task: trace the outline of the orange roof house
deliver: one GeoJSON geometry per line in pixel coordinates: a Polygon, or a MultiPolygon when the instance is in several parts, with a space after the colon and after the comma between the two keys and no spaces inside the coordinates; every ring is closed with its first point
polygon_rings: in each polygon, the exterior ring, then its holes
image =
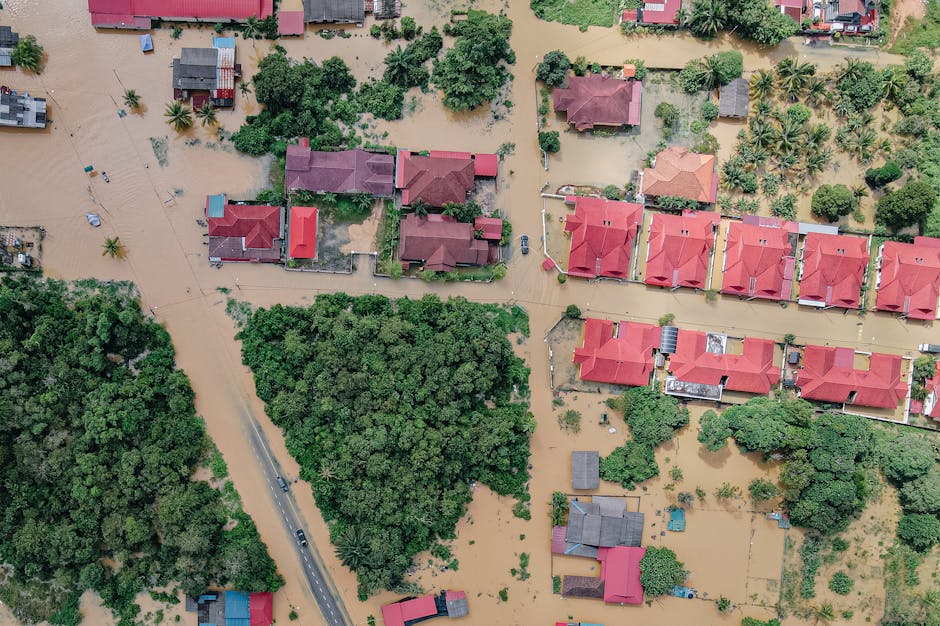
{"type": "Polygon", "coordinates": [[[680,197],[705,203],[714,203],[717,196],[717,177],[715,173],[715,155],[693,153],[685,148],[672,146],[661,151],[655,158],[651,167],[644,169],[641,189],[644,196],[663,197],[680,197]]]}
{"type": "Polygon", "coordinates": [[[855,369],[855,351],[848,347],[806,346],[804,353],[804,363],[798,374],[797,382],[801,397],[812,400],[885,408],[896,408],[907,395],[908,385],[901,380],[902,360],[900,356],[877,353],[869,355],[869,367],[865,369],[855,369]]]}
{"type": "Polygon", "coordinates": [[[579,379],[584,380],[634,386],[644,386],[649,384],[654,364],[652,351],[660,346],[660,329],[653,325],[622,321],[618,323],[607,320],[591,318],[586,320],[583,346],[575,349],[573,362],[580,364],[579,379]]]}
{"type": "Polygon", "coordinates": [[[940,240],[924,237],[916,237],[913,244],[888,241],[881,246],[879,253],[876,308],[880,310],[893,312],[912,319],[932,320],[937,318],[940,293],[940,240]]]}
{"type": "Polygon", "coordinates": [[[715,241],[715,230],[721,218],[717,213],[687,211],[680,215],[657,213],[651,219],[645,279],[646,284],[674,288],[682,287],[697,288],[705,288],[708,278],[710,257],[715,241]]]}
{"type": "Polygon", "coordinates": [[[289,235],[289,257],[296,259],[317,259],[317,243],[318,209],[314,207],[307,207],[295,206],[290,208],[289,235]]]}
{"type": "Polygon", "coordinates": [[[732,222],[729,226],[726,241],[721,292],[729,295],[776,300],[788,300],[790,295],[795,265],[795,250],[798,237],[794,223],[781,223],[780,228],[740,222],[732,222]]]}
{"type": "Polygon", "coordinates": [[[599,74],[590,74],[586,76],[575,76],[568,78],[568,87],[556,87],[552,94],[554,111],[566,113],[567,121],[579,131],[592,129],[596,126],[639,126],[642,91],[642,82],[633,80],[625,80],[599,74]]]}
{"type": "Polygon", "coordinates": [[[572,233],[569,259],[568,274],[588,278],[601,276],[624,279],[628,277],[631,257],[638,227],[643,218],[643,205],[582,196],[567,196],[564,202],[575,205],[575,213],[567,215],[565,230],[572,233]]]}
{"type": "Polygon", "coordinates": [[[720,385],[725,389],[757,394],[766,394],[780,381],[780,368],[774,361],[774,341],[751,338],[744,338],[742,354],[730,354],[724,352],[727,336],[683,329],[679,331],[676,352],[670,357],[669,371],[680,381],[716,386],[720,385]]]}
{"type": "Polygon", "coordinates": [[[799,304],[821,307],[833,306],[849,309],[859,309],[861,289],[869,259],[868,243],[866,238],[812,232],[806,235],[800,273],[799,304]]]}

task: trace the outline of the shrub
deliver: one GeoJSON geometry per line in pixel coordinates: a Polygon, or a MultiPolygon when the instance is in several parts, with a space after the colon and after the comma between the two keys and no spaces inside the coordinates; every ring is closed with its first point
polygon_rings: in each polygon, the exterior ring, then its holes
{"type": "Polygon", "coordinates": [[[788,118],[797,124],[802,124],[809,120],[811,116],[811,111],[804,105],[798,103],[787,107],[786,114],[788,118]]]}
{"type": "Polygon", "coordinates": [[[567,430],[570,430],[576,433],[580,432],[580,425],[582,416],[580,412],[573,409],[568,409],[559,420],[562,427],[567,430]]]}
{"type": "Polygon", "coordinates": [[[758,502],[769,500],[779,495],[780,491],[778,487],[772,482],[765,479],[758,478],[750,481],[748,488],[750,495],[753,501],[758,502]]]}
{"type": "Polygon", "coordinates": [[[866,171],[865,176],[866,183],[873,189],[878,189],[900,178],[903,174],[901,169],[894,161],[889,161],[879,168],[871,168],[866,171]]]}
{"type": "Polygon", "coordinates": [[[409,40],[409,41],[415,38],[418,33],[418,29],[414,18],[409,16],[401,17],[401,33],[404,39],[409,40]]]}
{"type": "Polygon", "coordinates": [[[18,41],[10,56],[10,60],[12,64],[20,67],[25,70],[38,74],[43,70],[42,60],[44,50],[33,35],[27,35],[18,41]]]}
{"type": "Polygon", "coordinates": [[[819,187],[812,197],[811,204],[812,214],[832,222],[836,221],[841,217],[851,213],[855,205],[855,200],[850,189],[842,184],[830,185],[826,184],[819,187]]]}
{"type": "Polygon", "coordinates": [[[671,313],[666,313],[658,319],[657,323],[660,327],[665,326],[670,326],[675,319],[675,315],[671,313]]]}
{"type": "Polygon", "coordinates": [[[675,585],[682,585],[685,581],[687,573],[682,562],[678,561],[675,553],[668,548],[651,546],[646,548],[646,553],[640,561],[640,568],[641,574],[640,581],[647,596],[659,596],[667,594],[675,585]]]}
{"type": "Polygon", "coordinates": [[[577,305],[572,304],[568,305],[565,311],[565,316],[572,319],[580,319],[582,313],[580,309],[577,305]]]}
{"type": "Polygon", "coordinates": [[[557,153],[560,149],[560,137],[558,131],[540,131],[538,135],[539,145],[544,152],[551,153],[557,153]]]}
{"type": "Polygon", "coordinates": [[[701,109],[701,115],[704,120],[709,123],[717,119],[719,112],[719,106],[709,100],[704,102],[703,103],[701,109]]]}
{"type": "Polygon", "coordinates": [[[615,185],[611,184],[604,187],[603,192],[604,198],[611,200],[618,200],[622,197],[620,188],[615,185]]]}
{"type": "Polygon", "coordinates": [[[775,198],[771,203],[770,211],[773,216],[788,220],[795,220],[797,215],[796,208],[796,196],[793,194],[786,194],[778,198],[775,198]]]}
{"type": "Polygon", "coordinates": [[[726,481],[715,490],[715,497],[721,500],[734,499],[741,497],[741,491],[740,487],[731,484],[726,481]]]}
{"type": "Polygon", "coordinates": [[[679,122],[679,112],[676,106],[667,102],[660,102],[656,107],[654,113],[655,117],[661,119],[664,128],[672,128],[679,122]]]}
{"type": "Polygon", "coordinates": [[[717,608],[719,612],[726,612],[732,610],[732,604],[730,600],[724,596],[720,596],[716,603],[717,608]]]}
{"type": "Polygon", "coordinates": [[[538,65],[536,73],[537,79],[542,81],[551,86],[558,86],[564,84],[571,66],[571,62],[565,53],[559,50],[554,50],[545,54],[542,62],[538,65]]]}
{"type": "Polygon", "coordinates": [[[854,581],[843,571],[838,571],[831,577],[828,585],[830,590],[839,595],[848,595],[852,589],[854,581]]]}

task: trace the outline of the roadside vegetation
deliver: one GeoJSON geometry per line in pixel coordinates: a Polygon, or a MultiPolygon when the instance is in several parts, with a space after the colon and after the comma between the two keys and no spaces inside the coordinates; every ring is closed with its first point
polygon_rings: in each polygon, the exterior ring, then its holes
{"type": "Polygon", "coordinates": [[[257,392],[273,421],[285,431],[288,448],[301,465],[301,477],[312,484],[316,502],[330,526],[331,539],[343,564],[356,572],[361,596],[399,587],[415,556],[441,540],[453,539],[455,527],[472,496],[471,483],[479,480],[498,493],[518,498],[514,514],[528,518],[528,478],[529,438],[535,423],[522,396],[528,393],[528,368],[513,353],[507,334],[529,331],[524,312],[455,299],[443,302],[431,294],[419,300],[390,300],[381,296],[351,297],[341,293],[319,296],[310,308],[276,306],[255,311],[239,333],[244,363],[254,371],[257,392]]]}
{"type": "Polygon", "coordinates": [[[0,345],[4,345],[0,408],[0,558],[9,566],[0,577],[0,597],[22,621],[75,625],[79,624],[78,598],[84,590],[95,590],[124,626],[135,623],[140,609],[133,601],[139,591],[167,586],[196,595],[212,584],[254,590],[277,590],[283,583],[251,519],[244,512],[230,482],[223,492],[192,476],[198,465],[207,462],[213,447],[194,408],[189,380],[174,366],[174,351],[166,330],[143,317],[132,285],[125,283],[66,283],[22,278],[0,280],[0,345]]]}
{"type": "Polygon", "coordinates": [[[746,40],[752,40],[761,45],[774,46],[797,32],[799,27],[793,20],[764,0],[695,0],[688,15],[687,26],[696,37],[710,38],[725,30],[733,32],[739,37],[746,40]]]}
{"type": "MultiPolygon", "coordinates": [[[[584,31],[590,26],[612,27],[615,22],[620,4],[617,0],[530,0],[530,6],[537,17],[541,19],[579,26],[584,31]]],[[[636,0],[628,0],[628,4],[634,4],[636,0]]]]}

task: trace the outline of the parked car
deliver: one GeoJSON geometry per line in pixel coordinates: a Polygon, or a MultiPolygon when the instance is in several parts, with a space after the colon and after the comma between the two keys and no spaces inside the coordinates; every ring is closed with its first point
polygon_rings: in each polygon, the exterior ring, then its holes
{"type": "Polygon", "coordinates": [[[280,476],[277,476],[277,480],[278,484],[283,492],[287,492],[288,490],[288,484],[285,480],[285,479],[280,476]]]}
{"type": "Polygon", "coordinates": [[[295,533],[298,541],[302,546],[307,546],[308,542],[304,532],[302,529],[297,529],[295,533]]]}
{"type": "Polygon", "coordinates": [[[926,353],[940,353],[940,345],[936,344],[923,343],[919,345],[919,351],[926,353]]]}
{"type": "Polygon", "coordinates": [[[529,252],[529,240],[528,235],[523,234],[520,238],[522,254],[527,255],[529,252]]]}

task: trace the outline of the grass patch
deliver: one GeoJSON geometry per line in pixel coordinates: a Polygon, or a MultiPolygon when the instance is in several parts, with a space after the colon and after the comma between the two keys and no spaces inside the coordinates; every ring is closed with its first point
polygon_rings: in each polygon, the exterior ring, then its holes
{"type": "MultiPolygon", "coordinates": [[[[861,310],[868,310],[869,306],[869,297],[875,298],[875,291],[874,287],[877,273],[877,257],[879,248],[889,238],[880,236],[873,236],[871,239],[870,256],[866,274],[866,280],[862,287],[861,310]]],[[[872,302],[872,309],[875,303],[872,302]]]]}
{"type": "Polygon", "coordinates": [[[371,215],[373,206],[371,199],[366,200],[356,195],[318,194],[305,191],[298,191],[291,194],[291,205],[296,206],[314,206],[327,216],[331,217],[334,222],[361,223],[371,215]]]}
{"type": "Polygon", "coordinates": [[[615,0],[531,0],[530,6],[538,18],[545,20],[580,26],[584,28],[591,26],[609,27],[613,26],[619,3],[615,0]]]}
{"type": "Polygon", "coordinates": [[[908,54],[917,48],[925,47],[934,50],[940,47],[940,2],[936,0],[928,0],[925,17],[921,20],[908,19],[896,40],[891,52],[898,54],[908,54]]]}

